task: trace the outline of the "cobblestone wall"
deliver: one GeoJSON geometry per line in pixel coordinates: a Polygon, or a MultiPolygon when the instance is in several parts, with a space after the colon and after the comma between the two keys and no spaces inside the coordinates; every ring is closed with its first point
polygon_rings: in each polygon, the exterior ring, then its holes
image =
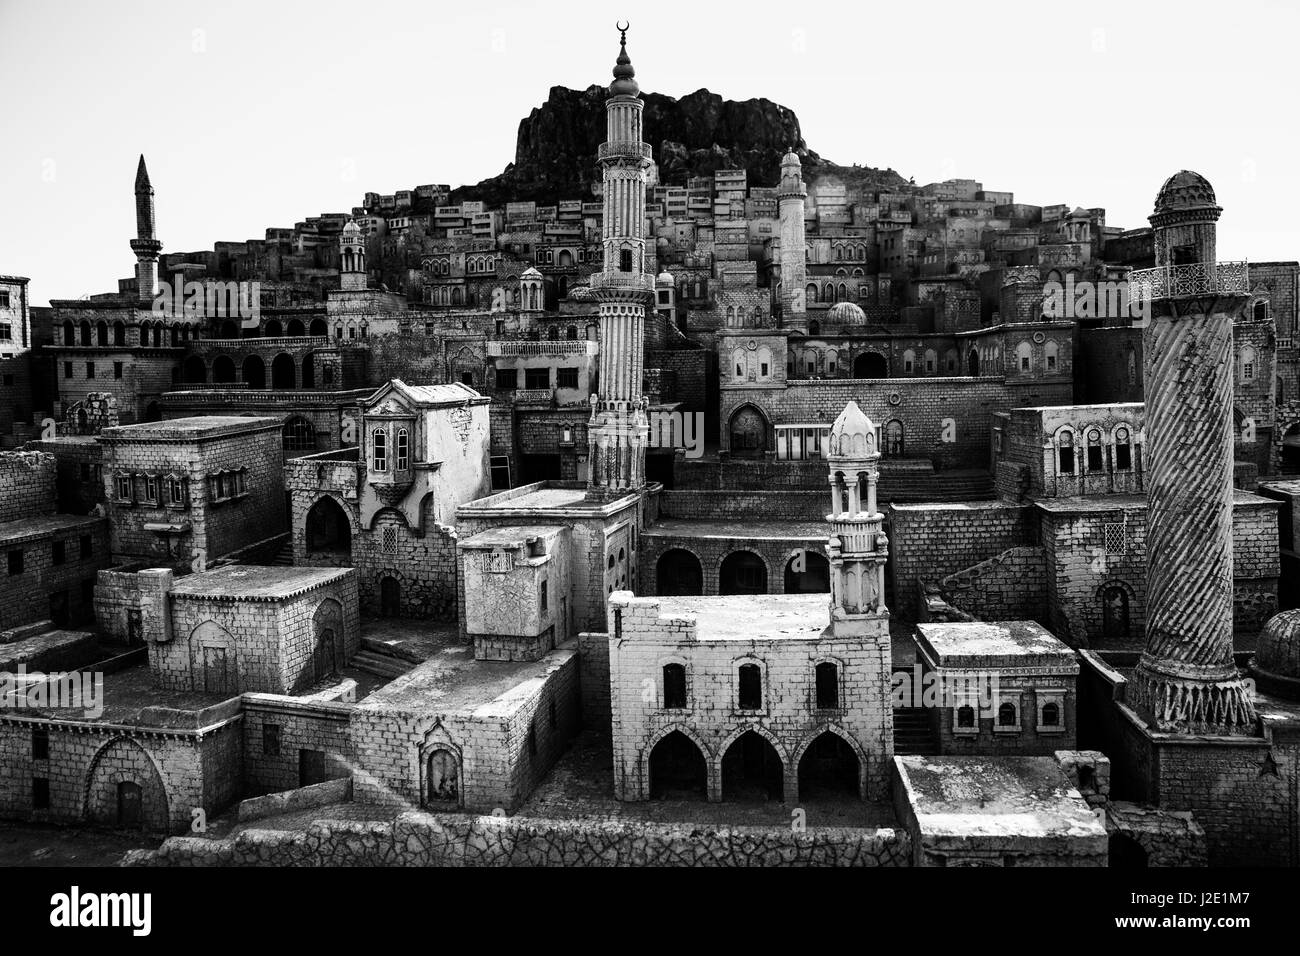
{"type": "Polygon", "coordinates": [[[245,830],[231,842],[180,836],[167,841],[156,851],[131,851],[122,863],[129,866],[376,865],[405,866],[689,866],[697,867],[844,866],[910,866],[910,844],[905,831],[890,829],[813,829],[798,834],[787,828],[733,827],[576,821],[529,818],[478,817],[410,812],[399,815],[393,823],[367,823],[322,820],[304,831],[245,830]]]}

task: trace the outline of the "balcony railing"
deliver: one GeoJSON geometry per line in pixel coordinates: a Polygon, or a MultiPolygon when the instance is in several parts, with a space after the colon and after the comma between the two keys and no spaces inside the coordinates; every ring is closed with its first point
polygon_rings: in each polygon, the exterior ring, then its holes
{"type": "Polygon", "coordinates": [[[596,354],[597,343],[584,339],[582,340],[503,340],[488,343],[488,355],[505,357],[510,356],[558,356],[596,354]]]}
{"type": "Polygon", "coordinates": [[[1249,292],[1248,264],[1244,261],[1212,263],[1194,263],[1132,271],[1127,276],[1130,287],[1130,299],[1135,301],[1209,294],[1244,294],[1249,292]]]}
{"type": "Polygon", "coordinates": [[[602,160],[607,158],[626,157],[650,159],[652,154],[650,144],[642,143],[605,142],[598,146],[598,159],[602,160]]]}
{"type": "Polygon", "coordinates": [[[653,293],[655,289],[655,277],[649,274],[632,272],[596,272],[590,276],[590,285],[591,289],[612,288],[638,290],[653,293]]]}
{"type": "Polygon", "coordinates": [[[516,390],[513,394],[513,401],[515,405],[541,406],[549,407],[554,404],[555,396],[554,389],[524,389],[516,390]]]}

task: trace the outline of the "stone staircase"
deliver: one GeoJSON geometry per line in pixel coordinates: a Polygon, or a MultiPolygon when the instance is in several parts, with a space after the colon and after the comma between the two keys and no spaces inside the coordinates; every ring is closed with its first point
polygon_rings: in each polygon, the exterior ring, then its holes
{"type": "Polygon", "coordinates": [[[894,708],[894,755],[938,755],[938,747],[931,732],[929,721],[930,714],[926,708],[894,708]]]}
{"type": "Polygon", "coordinates": [[[391,680],[404,674],[411,668],[412,664],[397,657],[375,649],[371,646],[364,646],[349,662],[352,667],[375,676],[391,680]]]}
{"type": "Polygon", "coordinates": [[[291,539],[285,541],[284,545],[278,550],[270,563],[274,566],[284,566],[288,567],[293,565],[293,550],[291,539]]]}

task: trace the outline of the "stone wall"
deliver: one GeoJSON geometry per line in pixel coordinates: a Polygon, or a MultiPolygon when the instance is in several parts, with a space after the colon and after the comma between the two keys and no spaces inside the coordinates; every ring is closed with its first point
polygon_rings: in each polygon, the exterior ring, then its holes
{"type": "Polygon", "coordinates": [[[939,580],[938,584],[945,598],[951,605],[980,619],[988,621],[1011,620],[1037,620],[1046,616],[1041,598],[1046,586],[1045,550],[1040,547],[1016,547],[1003,552],[983,562],[939,580]]]}
{"type": "Polygon", "coordinates": [[[243,830],[234,840],[218,841],[192,837],[169,838],[157,851],[132,851],[122,860],[125,866],[613,866],[765,867],[780,866],[861,867],[910,865],[911,848],[906,832],[893,829],[813,829],[802,832],[773,828],[575,821],[516,817],[487,817],[409,812],[400,814],[391,824],[320,820],[304,831],[243,830]]]}
{"type": "Polygon", "coordinates": [[[109,532],[107,519],[97,517],[52,516],[45,521],[23,522],[0,537],[0,550],[9,555],[21,555],[20,571],[12,563],[6,572],[0,568],[0,630],[48,618],[61,625],[88,621],[94,618],[93,592],[96,573],[109,563],[109,532]]]}
{"type": "Polygon", "coordinates": [[[0,522],[54,513],[56,504],[56,459],[51,455],[39,452],[10,452],[0,454],[0,522]]]}

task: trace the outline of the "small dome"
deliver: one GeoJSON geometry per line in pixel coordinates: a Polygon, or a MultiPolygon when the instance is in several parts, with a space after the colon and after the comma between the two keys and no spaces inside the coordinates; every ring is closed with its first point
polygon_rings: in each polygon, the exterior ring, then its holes
{"type": "Polygon", "coordinates": [[[639,86],[635,79],[635,71],[626,50],[624,33],[620,42],[620,52],[613,71],[614,81],[609,88],[610,96],[625,95],[636,96],[640,93],[639,86]]]}
{"type": "Polygon", "coordinates": [[[521,279],[542,279],[543,277],[539,270],[531,266],[521,274],[521,279]]]}
{"type": "Polygon", "coordinates": [[[350,219],[345,225],[342,231],[344,236],[355,236],[359,235],[361,231],[359,226],[355,221],[350,219]]]}
{"type": "Polygon", "coordinates": [[[875,446],[876,438],[876,427],[855,402],[851,399],[832,426],[830,437],[830,456],[842,458],[859,458],[874,457],[878,454],[875,446]]]}
{"type": "Polygon", "coordinates": [[[672,274],[665,270],[660,273],[656,278],[656,286],[663,286],[671,288],[676,284],[672,274]]]}
{"type": "Polygon", "coordinates": [[[1198,173],[1188,170],[1181,170],[1166,180],[1155,201],[1155,213],[1183,210],[1217,208],[1215,193],[1209,182],[1198,173]]]}
{"type": "Polygon", "coordinates": [[[852,302],[840,302],[831,307],[826,315],[829,320],[846,325],[861,325],[866,323],[866,315],[861,308],[852,302]]]}
{"type": "Polygon", "coordinates": [[[1300,608],[1280,612],[1268,620],[1259,636],[1254,660],[1257,666],[1278,676],[1300,678],[1300,608]]]}
{"type": "Polygon", "coordinates": [[[799,157],[792,147],[783,157],[781,163],[783,167],[789,166],[800,167],[801,163],[799,157]]]}

